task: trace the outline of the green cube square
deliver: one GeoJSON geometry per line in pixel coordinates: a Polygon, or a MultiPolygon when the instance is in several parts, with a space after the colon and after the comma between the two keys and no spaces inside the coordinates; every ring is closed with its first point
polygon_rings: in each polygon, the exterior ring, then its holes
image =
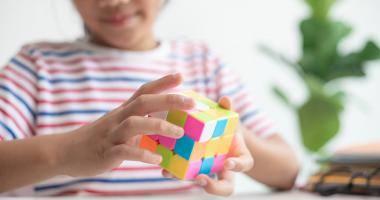
{"type": "Polygon", "coordinates": [[[173,152],[170,150],[161,145],[158,145],[156,151],[156,153],[160,154],[162,157],[162,162],[160,164],[161,167],[166,168],[167,168],[169,164],[171,159],[173,156],[173,152]]]}
{"type": "Polygon", "coordinates": [[[167,118],[166,120],[171,123],[181,127],[185,127],[184,126],[187,116],[186,112],[180,110],[172,109],[168,112],[167,118]]]}

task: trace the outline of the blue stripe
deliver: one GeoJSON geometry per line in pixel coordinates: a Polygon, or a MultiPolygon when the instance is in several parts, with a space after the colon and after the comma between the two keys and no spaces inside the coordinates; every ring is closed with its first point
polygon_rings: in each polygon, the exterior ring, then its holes
{"type": "Polygon", "coordinates": [[[225,66],[224,64],[219,64],[221,65],[217,65],[219,66],[214,70],[213,75],[212,79],[213,78],[215,78],[225,66]]]}
{"type": "MultiPolygon", "coordinates": [[[[41,76],[37,78],[41,81],[46,81],[50,83],[50,84],[67,83],[79,83],[88,81],[105,82],[115,82],[119,81],[126,82],[134,82],[143,84],[149,82],[153,81],[153,79],[146,79],[130,77],[125,76],[119,77],[91,77],[71,78],[65,78],[49,79],[45,77],[41,76]]],[[[210,78],[201,78],[199,79],[195,79],[182,83],[185,85],[194,85],[200,82],[202,83],[206,83],[206,84],[210,82],[210,78]]]]}
{"type": "Polygon", "coordinates": [[[221,96],[232,96],[234,95],[243,89],[244,89],[244,85],[243,84],[239,84],[236,88],[232,89],[231,90],[226,92],[222,92],[221,96]]]}
{"type": "Polygon", "coordinates": [[[10,62],[16,65],[17,66],[18,66],[28,73],[35,77],[37,79],[38,76],[36,72],[31,69],[26,65],[22,63],[18,60],[16,58],[12,58],[10,62]]]}
{"type": "Polygon", "coordinates": [[[9,132],[13,139],[17,139],[17,136],[16,135],[11,128],[10,128],[5,124],[1,121],[0,120],[0,125],[9,132]]]}
{"type": "Polygon", "coordinates": [[[109,110],[105,110],[97,109],[99,110],[93,109],[95,110],[70,110],[58,112],[38,112],[37,115],[40,116],[58,116],[74,114],[104,114],[108,112],[109,112],[109,110]]]}
{"type": "Polygon", "coordinates": [[[29,49],[29,54],[31,54],[31,55],[37,52],[43,56],[48,56],[65,57],[69,57],[77,54],[92,55],[93,55],[93,53],[92,51],[80,50],[62,51],[44,51],[36,49],[31,49],[30,51],[29,49]]]}
{"type": "MultiPolygon", "coordinates": [[[[107,82],[121,81],[128,82],[134,82],[145,83],[153,81],[152,79],[147,79],[131,77],[122,76],[120,77],[92,77],[70,78],[64,78],[50,79],[46,77],[39,75],[34,71],[31,69],[26,65],[17,60],[18,59],[12,58],[11,62],[33,76],[37,79],[41,81],[46,81],[52,84],[61,83],[79,83],[88,81],[107,82]]],[[[189,81],[184,82],[185,85],[194,85],[200,82],[203,83],[207,84],[210,82],[210,78],[205,77],[207,78],[196,79],[189,81]]]]}
{"type": "Polygon", "coordinates": [[[69,186],[82,183],[95,183],[93,182],[100,183],[107,183],[116,184],[135,183],[154,182],[158,182],[177,181],[174,179],[165,178],[159,177],[161,178],[150,178],[130,179],[115,179],[95,178],[89,178],[71,181],[65,183],[55,184],[44,185],[40,186],[37,186],[33,189],[36,191],[40,191],[52,189],[55,189],[69,186]]]}
{"type": "Polygon", "coordinates": [[[205,77],[207,78],[192,79],[194,80],[184,82],[183,84],[186,85],[191,85],[189,86],[194,85],[195,85],[199,83],[203,83],[208,84],[210,82],[210,78],[209,78],[205,77]]]}
{"type": "Polygon", "coordinates": [[[14,96],[19,102],[20,100],[20,103],[24,105],[30,114],[33,118],[34,121],[35,117],[35,114],[33,110],[26,102],[26,101],[17,94],[12,91],[11,89],[6,86],[2,85],[0,85],[0,89],[4,90],[4,91],[8,92],[14,96]]]}
{"type": "Polygon", "coordinates": [[[247,113],[246,113],[240,117],[241,121],[244,122],[251,117],[252,117],[258,114],[259,110],[253,110],[255,111],[251,111],[247,113]]]}

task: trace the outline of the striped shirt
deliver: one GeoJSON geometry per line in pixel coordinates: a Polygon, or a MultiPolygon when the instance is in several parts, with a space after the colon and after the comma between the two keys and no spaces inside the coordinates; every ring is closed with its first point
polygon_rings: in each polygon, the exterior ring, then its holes
{"type": "MultiPolygon", "coordinates": [[[[0,140],[10,140],[21,139],[35,136],[66,132],[90,123],[116,107],[126,100],[143,84],[171,73],[182,73],[185,82],[174,91],[193,90],[215,100],[223,96],[227,96],[231,98],[234,108],[240,115],[242,123],[250,130],[259,136],[264,137],[274,132],[273,126],[269,119],[256,107],[240,78],[229,68],[204,43],[184,40],[162,41],[158,47],[152,50],[140,52],[124,51],[93,45],[84,38],[74,42],[66,43],[40,43],[25,45],[5,66],[1,71],[0,76],[0,140]]],[[[61,176],[7,193],[5,195],[29,195],[44,196],[74,194],[97,195],[124,195],[172,193],[196,190],[191,182],[178,181],[162,177],[159,167],[137,162],[125,161],[121,166],[98,176],[89,178],[74,178],[61,176]]]]}

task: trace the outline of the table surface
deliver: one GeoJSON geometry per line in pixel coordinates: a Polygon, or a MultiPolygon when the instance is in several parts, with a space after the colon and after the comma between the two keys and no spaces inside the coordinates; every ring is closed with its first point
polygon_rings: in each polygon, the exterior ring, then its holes
{"type": "MultiPolygon", "coordinates": [[[[353,196],[355,195],[334,195],[327,198],[314,194],[307,193],[299,191],[291,191],[287,192],[280,192],[250,193],[240,194],[234,195],[228,198],[229,199],[243,200],[248,199],[253,200],[306,200],[304,199],[311,200],[325,199],[334,200],[340,200],[366,199],[370,200],[375,199],[379,199],[379,197],[353,196]]],[[[147,196],[140,196],[118,197],[94,197],[82,196],[74,197],[74,199],[101,199],[105,198],[115,200],[126,200],[130,199],[145,200],[179,200],[177,199],[186,200],[202,200],[223,199],[227,199],[225,198],[217,197],[205,194],[196,194],[185,195],[169,195],[147,196]]],[[[0,197],[1,200],[35,200],[42,199],[46,200],[69,199],[73,199],[73,197],[50,197],[46,198],[36,197],[0,197]]]]}

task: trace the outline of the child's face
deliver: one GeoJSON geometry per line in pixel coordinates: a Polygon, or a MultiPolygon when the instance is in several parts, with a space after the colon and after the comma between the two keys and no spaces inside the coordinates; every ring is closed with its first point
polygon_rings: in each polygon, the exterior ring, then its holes
{"type": "Polygon", "coordinates": [[[163,0],[74,0],[74,2],[91,35],[92,39],[104,45],[122,49],[137,50],[142,50],[150,48],[155,44],[153,29],[154,22],[163,3],[163,0]]]}

